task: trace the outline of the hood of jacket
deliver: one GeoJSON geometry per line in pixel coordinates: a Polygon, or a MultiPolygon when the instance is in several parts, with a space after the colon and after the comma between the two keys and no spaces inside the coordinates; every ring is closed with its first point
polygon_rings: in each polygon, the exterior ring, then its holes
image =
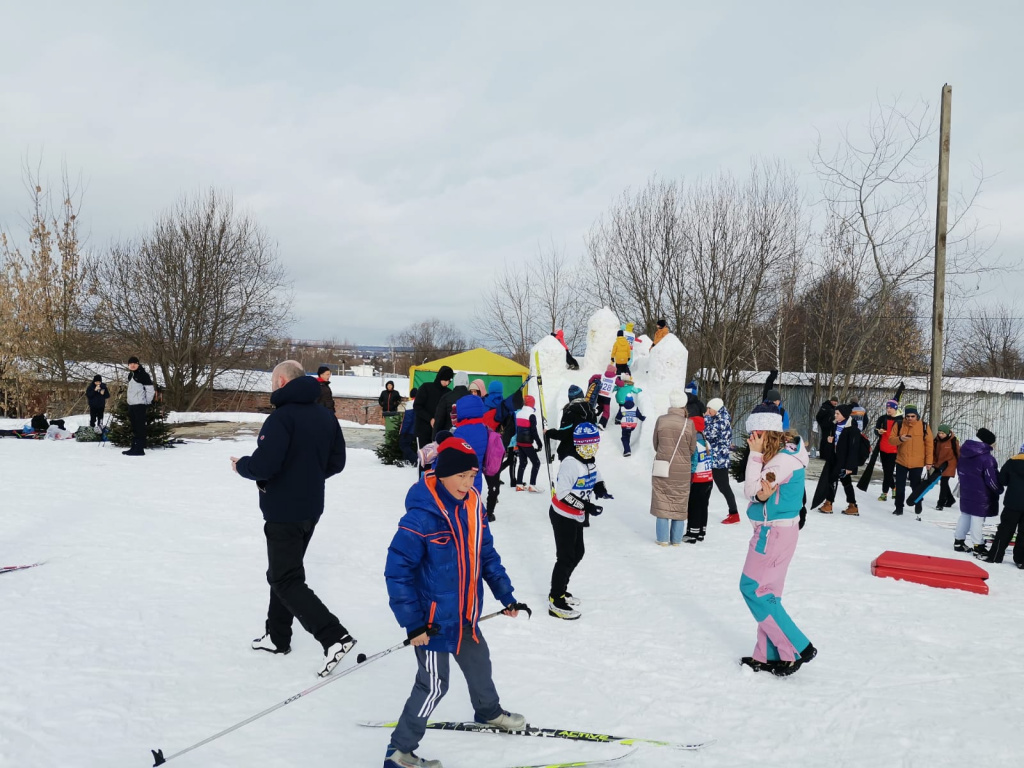
{"type": "Polygon", "coordinates": [[[460,423],[469,420],[482,418],[487,410],[483,400],[479,397],[475,395],[465,395],[457,400],[455,405],[457,418],[460,423]]]}
{"type": "Polygon", "coordinates": [[[385,390],[391,389],[392,391],[394,388],[394,381],[390,380],[386,382],[385,386],[385,390]]]}
{"type": "Polygon", "coordinates": [[[966,458],[975,458],[986,455],[992,454],[992,447],[979,441],[971,439],[961,444],[960,449],[960,456],[966,458]]]}
{"type": "Polygon", "coordinates": [[[289,382],[284,386],[272,393],[270,399],[272,405],[279,407],[289,404],[303,404],[316,402],[321,392],[321,383],[319,379],[307,376],[302,376],[289,382]]]}

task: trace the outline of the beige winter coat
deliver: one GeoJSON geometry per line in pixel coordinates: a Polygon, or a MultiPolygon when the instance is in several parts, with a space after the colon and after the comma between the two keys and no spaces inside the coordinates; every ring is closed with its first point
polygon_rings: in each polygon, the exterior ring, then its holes
{"type": "Polygon", "coordinates": [[[653,439],[657,460],[670,461],[678,439],[678,447],[671,465],[669,478],[652,477],[651,514],[657,518],[686,521],[691,478],[691,458],[696,449],[696,434],[694,424],[687,417],[685,408],[670,408],[668,412],[657,419],[653,439]]]}

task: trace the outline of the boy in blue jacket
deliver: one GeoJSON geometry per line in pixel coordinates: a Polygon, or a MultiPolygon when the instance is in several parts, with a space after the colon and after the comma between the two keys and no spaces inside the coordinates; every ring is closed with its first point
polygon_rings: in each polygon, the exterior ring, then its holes
{"type": "Polygon", "coordinates": [[[454,657],[467,682],[476,720],[511,732],[525,728],[525,717],[503,710],[492,679],[489,649],[478,626],[482,606],[484,580],[512,618],[518,614],[512,586],[494,546],[475,484],[479,460],[472,447],[464,440],[452,436],[440,443],[433,471],[427,473],[407,492],[405,513],[388,550],[385,574],[391,609],[415,648],[418,667],[415,683],[385,754],[384,768],[443,768],[440,761],[423,759],[413,754],[425,732],[428,718],[448,690],[450,658],[454,657]]]}

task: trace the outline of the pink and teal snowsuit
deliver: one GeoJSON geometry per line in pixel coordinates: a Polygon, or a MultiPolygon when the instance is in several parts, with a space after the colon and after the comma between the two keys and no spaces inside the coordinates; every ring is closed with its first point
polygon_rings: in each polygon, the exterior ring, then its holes
{"type": "Polygon", "coordinates": [[[800,440],[795,444],[789,444],[765,464],[761,453],[751,452],[747,463],[743,495],[751,502],[746,512],[754,528],[740,582],[740,590],[758,624],[757,637],[753,658],[758,661],[795,661],[809,644],[808,638],[800,631],[782,605],[782,594],[789,565],[795,551],[799,535],[799,514],[803,500],[808,453],[800,440]],[[773,482],[778,484],[775,493],[764,503],[756,499],[761,480],[771,473],[775,474],[773,482]]]}

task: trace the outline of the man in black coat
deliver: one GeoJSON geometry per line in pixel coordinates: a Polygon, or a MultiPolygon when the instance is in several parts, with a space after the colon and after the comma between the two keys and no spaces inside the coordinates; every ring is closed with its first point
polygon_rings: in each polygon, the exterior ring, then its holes
{"type": "Polygon", "coordinates": [[[837,397],[833,396],[822,404],[814,419],[819,428],[819,457],[827,461],[832,453],[832,440],[835,424],[835,413],[839,402],[837,397]]]}
{"type": "Polygon", "coordinates": [[[395,415],[402,400],[401,394],[395,390],[394,381],[387,381],[384,389],[379,396],[378,401],[384,417],[395,415]]]}
{"type": "Polygon", "coordinates": [[[864,439],[855,419],[851,416],[853,409],[853,404],[838,405],[834,412],[832,452],[823,471],[829,473],[830,486],[826,502],[819,508],[820,512],[831,514],[839,483],[843,486],[848,506],[842,514],[854,516],[859,515],[852,478],[860,466],[861,445],[864,439]]]}
{"type": "Polygon", "coordinates": [[[433,426],[433,436],[442,431],[451,431],[453,427],[452,418],[452,411],[458,400],[469,394],[469,381],[467,372],[459,371],[454,374],[453,388],[443,394],[435,410],[433,426]]]}
{"type": "Polygon", "coordinates": [[[330,411],[332,415],[336,414],[335,404],[332,390],[329,382],[332,374],[330,367],[322,364],[318,369],[316,381],[320,384],[320,389],[317,402],[330,411]]]}
{"type": "Polygon", "coordinates": [[[257,483],[268,553],[267,578],[271,588],[265,634],[252,642],[253,649],[285,654],[289,652],[293,617],[297,617],[304,629],[320,642],[324,650],[324,660],[318,673],[322,677],[327,676],[356,642],[344,627],[305,583],[304,556],[324,508],[325,480],[343,470],[346,461],[345,442],[337,419],[318,403],[321,387],[317,379],[306,376],[300,364],[294,361],[284,361],[272,373],[271,403],[276,409],[265,421],[258,437],[256,450],[249,456],[231,459],[234,470],[243,477],[257,483]]]}
{"type": "Polygon", "coordinates": [[[110,398],[110,394],[106,384],[102,380],[102,376],[98,374],[94,376],[92,383],[87,388],[85,392],[90,411],[90,427],[101,429],[104,416],[106,400],[110,398]]]}
{"type": "Polygon", "coordinates": [[[413,404],[416,420],[416,427],[415,431],[419,449],[433,441],[434,432],[432,423],[435,417],[437,407],[441,399],[447,392],[454,375],[453,369],[448,366],[442,366],[436,375],[434,382],[427,382],[420,386],[413,404]]]}

